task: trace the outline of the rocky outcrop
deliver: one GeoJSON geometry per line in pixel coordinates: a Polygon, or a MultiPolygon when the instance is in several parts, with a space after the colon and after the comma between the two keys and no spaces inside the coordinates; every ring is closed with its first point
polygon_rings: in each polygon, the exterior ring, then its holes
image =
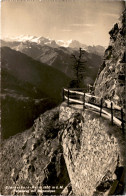
{"type": "Polygon", "coordinates": [[[58,133],[62,139],[63,152],[70,179],[72,187],[72,195],[76,195],[80,196],[87,195],[107,195],[114,181],[117,177],[115,170],[119,167],[124,166],[125,162],[125,143],[124,138],[119,128],[108,123],[109,122],[92,113],[87,111],[81,112],[77,110],[70,108],[63,104],[60,108],[60,120],[65,123],[64,128],[58,133]]]}
{"type": "Polygon", "coordinates": [[[125,67],[126,63],[125,52],[125,47],[126,41],[125,43],[126,37],[126,10],[125,10],[120,18],[118,24],[117,22],[109,33],[110,35],[110,43],[104,54],[104,59],[103,63],[100,68],[94,87],[95,88],[94,93],[97,96],[103,97],[104,99],[108,99],[112,101],[116,104],[122,106],[124,106],[125,100],[125,67]]]}
{"type": "Polygon", "coordinates": [[[1,157],[1,177],[2,181],[0,189],[2,195],[39,195],[37,196],[46,195],[61,195],[65,196],[70,195],[74,196],[93,195],[98,196],[99,194],[105,196],[110,189],[114,180],[118,177],[116,172],[117,168],[124,167],[125,159],[124,161],[125,153],[125,142],[123,137],[119,128],[108,123],[108,121],[103,119],[96,115],[86,110],[82,112],[76,109],[70,108],[64,102],[60,107],[46,112],[36,119],[32,128],[22,133],[16,135],[2,142],[1,157]]]}
{"type": "Polygon", "coordinates": [[[32,128],[22,133],[16,135],[6,140],[2,143],[1,154],[1,180],[0,191],[2,195],[51,195],[60,194],[66,185],[70,182],[63,155],[63,151],[58,139],[58,133],[60,129],[59,116],[59,107],[54,109],[46,112],[36,119],[34,124],[32,128]]]}

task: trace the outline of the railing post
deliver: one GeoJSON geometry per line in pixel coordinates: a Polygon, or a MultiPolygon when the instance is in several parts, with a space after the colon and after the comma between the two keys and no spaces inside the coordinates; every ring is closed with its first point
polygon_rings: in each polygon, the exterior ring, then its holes
{"type": "Polygon", "coordinates": [[[111,101],[111,122],[113,126],[113,103],[111,101]]]}
{"type": "Polygon", "coordinates": [[[84,92],[83,99],[83,112],[85,108],[85,94],[84,92]]]}
{"type": "Polygon", "coordinates": [[[101,98],[100,111],[100,116],[101,118],[103,104],[103,98],[101,98]]]}
{"type": "Polygon", "coordinates": [[[62,92],[63,100],[64,102],[64,87],[62,92]]]}
{"type": "Polygon", "coordinates": [[[69,88],[68,90],[68,107],[69,105],[69,88]]]}
{"type": "Polygon", "coordinates": [[[88,91],[90,94],[90,84],[88,84],[88,91]]]}
{"type": "Polygon", "coordinates": [[[123,109],[121,107],[121,115],[122,127],[122,131],[124,134],[124,127],[123,114],[123,109]]]}

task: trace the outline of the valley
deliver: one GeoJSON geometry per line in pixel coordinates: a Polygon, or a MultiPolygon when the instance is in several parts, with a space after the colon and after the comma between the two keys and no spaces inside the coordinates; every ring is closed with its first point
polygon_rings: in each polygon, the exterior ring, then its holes
{"type": "Polygon", "coordinates": [[[74,79],[73,63],[72,54],[79,56],[78,47],[85,47],[84,55],[82,60],[86,61],[85,66],[85,76],[83,82],[81,86],[87,88],[87,84],[89,83],[93,84],[97,74],[100,65],[102,61],[102,55],[97,52],[98,47],[88,47],[75,40],[72,40],[66,43],[64,42],[52,40],[43,37],[27,36],[21,36],[17,38],[1,40],[1,51],[2,67],[1,76],[2,78],[1,83],[2,89],[1,93],[2,103],[2,138],[5,139],[32,126],[34,121],[39,115],[47,110],[52,108],[58,105],[62,100],[62,91],[63,87],[69,87],[71,79],[74,79]],[[92,53],[88,52],[88,48],[92,48],[92,53]]]}

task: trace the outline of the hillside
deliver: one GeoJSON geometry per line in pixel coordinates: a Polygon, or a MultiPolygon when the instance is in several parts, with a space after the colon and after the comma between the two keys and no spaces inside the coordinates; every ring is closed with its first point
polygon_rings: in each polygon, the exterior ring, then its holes
{"type": "MultiPolygon", "coordinates": [[[[39,62],[34,60],[26,55],[6,47],[2,47],[1,50],[2,66],[2,70],[5,70],[12,75],[22,82],[26,82],[31,85],[35,87],[38,91],[46,96],[48,96],[56,101],[60,101],[62,97],[61,93],[62,87],[68,84],[69,80],[69,79],[66,75],[55,69],[39,62]]],[[[4,78],[2,78],[2,87],[7,84],[4,82],[4,78]]],[[[6,86],[3,88],[7,88],[6,86]]],[[[8,82],[9,84],[9,81],[5,81],[8,82]]],[[[40,93],[39,96],[41,97],[40,93]]]]}
{"type": "Polygon", "coordinates": [[[68,85],[69,81],[69,78],[59,71],[46,65],[36,61],[26,55],[6,47],[2,47],[1,50],[2,63],[1,78],[1,89],[2,97],[1,101],[2,105],[1,110],[2,108],[2,117],[1,121],[2,125],[2,138],[7,138],[32,126],[33,122],[40,114],[53,107],[57,105],[62,99],[62,88],[68,85]]]}

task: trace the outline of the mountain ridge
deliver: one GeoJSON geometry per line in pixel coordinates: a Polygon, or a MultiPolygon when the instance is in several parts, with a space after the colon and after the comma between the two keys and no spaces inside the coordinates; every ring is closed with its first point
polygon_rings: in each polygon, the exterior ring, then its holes
{"type": "MultiPolygon", "coordinates": [[[[79,50],[70,48],[69,46],[68,48],[62,47],[54,47],[54,48],[47,44],[41,45],[34,42],[27,41],[23,42],[8,42],[2,41],[2,45],[4,46],[8,46],[12,49],[19,51],[31,57],[36,60],[41,61],[39,62],[45,63],[51,66],[64,73],[69,77],[73,78],[74,76],[73,67],[73,63],[72,54],[76,54],[78,57],[79,53],[79,50]]],[[[87,62],[86,63],[85,67],[86,66],[88,70],[87,73],[88,73],[85,79],[90,78],[90,80],[93,84],[93,82],[96,76],[97,71],[99,68],[99,66],[102,62],[102,56],[94,53],[87,52],[85,51],[84,59],[81,59],[87,62]],[[92,75],[93,73],[93,77],[92,79],[92,75]]],[[[86,85],[85,81],[84,83],[83,81],[84,85],[86,85]]]]}
{"type": "Polygon", "coordinates": [[[78,41],[73,39],[74,40],[66,40],[68,41],[60,40],[56,40],[48,38],[42,37],[43,36],[36,37],[38,36],[24,35],[20,35],[22,36],[9,37],[11,38],[7,37],[6,37],[2,39],[1,40],[5,42],[24,42],[28,41],[34,43],[36,43],[42,46],[44,45],[48,45],[48,46],[56,48],[58,47],[62,47],[75,49],[79,49],[80,47],[87,51],[87,52],[91,52],[92,51],[97,54],[103,55],[105,48],[104,46],[94,45],[90,46],[92,45],[87,45],[78,41]]]}
{"type": "Polygon", "coordinates": [[[2,115],[1,121],[2,127],[2,137],[7,138],[17,133],[17,129],[20,132],[25,130],[31,126],[32,126],[33,122],[39,115],[47,110],[52,108],[61,102],[62,98],[62,89],[69,84],[69,78],[63,73],[54,68],[36,61],[30,57],[18,51],[18,52],[7,47],[2,47],[1,50],[2,63],[1,72],[1,94],[2,92],[1,101],[2,105],[1,109],[2,115]]]}

